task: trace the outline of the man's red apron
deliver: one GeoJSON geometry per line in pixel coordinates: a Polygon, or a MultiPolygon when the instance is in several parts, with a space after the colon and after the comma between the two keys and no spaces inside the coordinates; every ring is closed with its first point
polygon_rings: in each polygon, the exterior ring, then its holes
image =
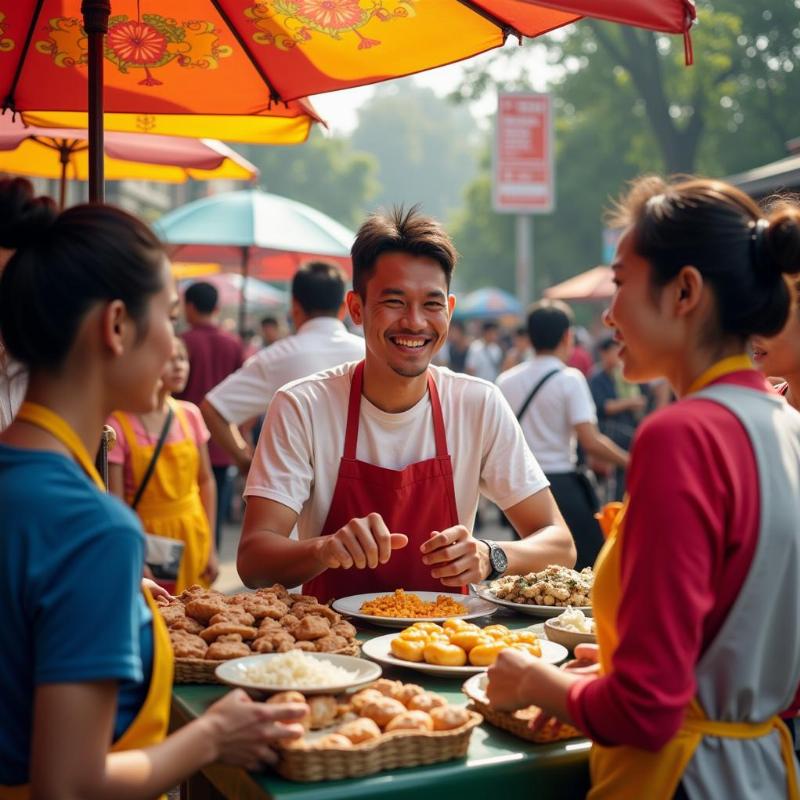
{"type": "Polygon", "coordinates": [[[420,546],[435,531],[441,531],[458,524],[452,465],[448,450],[439,395],[431,373],[427,377],[432,413],[436,453],[434,458],[409,465],[400,471],[384,468],[356,459],[364,365],[362,361],[355,367],[350,390],[344,448],[332,501],[321,535],[333,534],[355,518],[362,518],[373,512],[380,513],[390,532],[407,534],[409,542],[405,548],[393,551],[389,562],[374,569],[329,569],[304,584],[303,593],[316,596],[323,602],[340,597],[371,592],[390,592],[397,588],[427,591],[447,591],[440,581],[431,576],[431,567],[423,564],[420,546]]]}

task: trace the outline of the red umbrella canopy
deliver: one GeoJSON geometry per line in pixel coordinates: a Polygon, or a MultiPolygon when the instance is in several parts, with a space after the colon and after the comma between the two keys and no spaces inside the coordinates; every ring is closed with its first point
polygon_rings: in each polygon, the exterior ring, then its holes
{"type": "MultiPolygon", "coordinates": [[[[695,8],[688,0],[464,0],[114,0],[104,42],[106,112],[147,114],[264,114],[275,100],[292,101],[307,95],[395,78],[456,61],[502,45],[508,35],[535,37],[588,15],[674,33],[688,30],[695,8]]],[[[5,105],[24,111],[80,111],[86,109],[87,47],[81,19],[81,0],[15,0],[0,11],[0,93],[5,105]]],[[[287,115],[304,110],[287,108],[287,115]]]]}

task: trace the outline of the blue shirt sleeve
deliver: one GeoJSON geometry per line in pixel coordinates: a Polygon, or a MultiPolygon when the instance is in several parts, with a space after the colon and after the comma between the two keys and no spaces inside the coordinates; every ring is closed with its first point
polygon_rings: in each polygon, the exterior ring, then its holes
{"type": "Polygon", "coordinates": [[[109,679],[143,681],[140,641],[141,609],[136,600],[140,587],[143,558],[143,539],[137,529],[117,523],[109,527],[96,526],[96,530],[76,538],[61,562],[61,574],[50,574],[40,584],[35,612],[35,683],[80,682],[109,679]]]}

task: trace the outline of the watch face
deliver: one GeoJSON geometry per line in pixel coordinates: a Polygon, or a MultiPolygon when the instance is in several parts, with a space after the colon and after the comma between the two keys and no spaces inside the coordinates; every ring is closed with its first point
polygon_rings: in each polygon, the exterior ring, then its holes
{"type": "Polygon", "coordinates": [[[508,559],[504,550],[499,546],[496,545],[491,548],[491,554],[490,558],[494,570],[500,573],[504,573],[508,566],[508,559]]]}

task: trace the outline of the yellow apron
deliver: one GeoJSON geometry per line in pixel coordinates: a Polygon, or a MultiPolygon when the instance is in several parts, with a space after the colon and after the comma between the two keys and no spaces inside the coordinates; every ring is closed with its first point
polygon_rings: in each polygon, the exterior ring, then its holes
{"type": "MultiPolygon", "coordinates": [[[[176,595],[193,584],[210,585],[200,577],[207,566],[211,551],[211,535],[209,523],[200,496],[197,478],[200,456],[183,409],[170,397],[168,400],[183,433],[183,441],[165,443],[156,463],[155,469],[136,509],[146,532],[181,541],[185,544],[174,591],[176,595]]],[[[130,449],[133,480],[135,488],[139,487],[155,450],[155,444],[138,444],[127,414],[118,412],[113,415],[119,423],[130,449]]],[[[126,493],[126,501],[130,504],[134,498],[126,493]]]]}
{"type": "MultiPolygon", "coordinates": [[[[143,588],[143,594],[152,614],[153,656],[151,680],[145,700],[137,715],[120,739],[110,747],[110,753],[149,747],[163,740],[167,733],[170,711],[174,658],[167,627],[149,591],[143,588]]],[[[46,407],[25,401],[15,418],[46,430],[67,447],[74,458],[101,491],[105,491],[105,486],[91,458],[74,430],[59,416],[46,407]]],[[[31,792],[27,785],[0,788],[0,800],[27,800],[31,792]]]]}
{"type": "MultiPolygon", "coordinates": [[[[586,800],[670,800],[678,788],[684,772],[704,736],[727,737],[742,739],[759,738],[777,729],[781,737],[781,752],[787,775],[787,797],[791,800],[800,800],[794,766],[794,751],[789,731],[777,716],[758,724],[709,720],[696,698],[688,707],[681,727],[675,736],[656,753],[628,746],[605,747],[594,743],[590,756],[591,788],[586,800]]],[[[595,580],[592,593],[593,609],[600,655],[601,675],[613,672],[613,657],[619,641],[616,626],[617,612],[622,599],[620,591],[620,559],[628,499],[614,515],[616,504],[598,516],[608,538],[595,563],[595,580]]],[[[715,364],[692,385],[688,393],[695,392],[724,374],[752,368],[747,356],[735,356],[715,364]]]]}

